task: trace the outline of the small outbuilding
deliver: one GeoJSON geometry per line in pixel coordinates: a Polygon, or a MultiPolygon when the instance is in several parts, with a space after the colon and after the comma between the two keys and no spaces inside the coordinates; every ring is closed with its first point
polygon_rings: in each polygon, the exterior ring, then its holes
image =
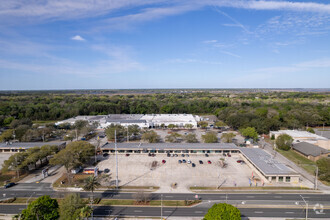
{"type": "Polygon", "coordinates": [[[316,161],[324,157],[330,157],[330,151],[313,144],[305,142],[301,142],[299,143],[293,144],[292,149],[301,155],[315,162],[316,161]]]}

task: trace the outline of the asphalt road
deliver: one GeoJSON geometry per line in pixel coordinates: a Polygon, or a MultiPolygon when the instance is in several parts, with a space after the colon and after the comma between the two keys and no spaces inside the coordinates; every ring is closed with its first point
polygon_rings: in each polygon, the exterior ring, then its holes
{"type": "MultiPolygon", "coordinates": [[[[258,205],[253,208],[240,208],[242,215],[249,217],[296,217],[300,218],[305,216],[304,203],[301,197],[302,195],[311,208],[309,217],[330,218],[329,209],[325,209],[319,214],[313,210],[316,204],[320,204],[324,206],[330,206],[330,194],[276,194],[268,192],[269,193],[258,194],[254,193],[246,194],[234,193],[236,194],[197,194],[202,203],[192,208],[171,208],[167,207],[163,209],[164,216],[203,216],[212,205],[217,202],[226,202],[235,205],[239,204],[252,205],[258,205]],[[264,205],[270,205],[274,207],[279,205],[286,206],[286,208],[265,208],[264,205]]],[[[11,188],[5,189],[0,189],[0,199],[12,197],[38,197],[44,195],[49,195],[53,197],[64,197],[68,192],[60,192],[52,190],[49,184],[37,183],[31,184],[19,184],[11,188]]],[[[121,207],[97,206],[95,210],[95,215],[116,215],[139,216],[160,216],[160,207],[121,207]]],[[[191,200],[195,199],[196,194],[163,193],[165,194],[150,193],[151,200],[160,200],[162,194],[163,200],[191,200]]],[[[133,199],[133,193],[118,193],[110,191],[104,192],[95,192],[96,197],[111,199],[133,199]]],[[[18,205],[8,205],[0,204],[0,213],[9,214],[19,213],[26,206],[18,205]]],[[[89,192],[79,192],[82,198],[87,198],[92,194],[89,192]]]]}
{"type": "MultiPolygon", "coordinates": [[[[144,216],[153,217],[161,215],[161,207],[129,207],[97,206],[94,210],[94,216],[144,216]]],[[[241,212],[242,217],[276,217],[299,218],[305,218],[305,211],[303,208],[291,209],[262,208],[261,208],[239,208],[241,212]]],[[[169,208],[165,207],[167,208],[163,208],[163,217],[178,216],[204,216],[208,209],[206,208],[169,208]]],[[[23,205],[0,205],[0,213],[7,214],[15,214],[20,212],[27,206],[23,205]]],[[[309,209],[308,214],[308,218],[321,218],[328,219],[330,218],[330,214],[329,210],[323,210],[323,212],[316,212],[312,209],[309,209]]]]}
{"type": "MultiPolygon", "coordinates": [[[[272,201],[302,201],[301,195],[303,196],[306,201],[313,202],[325,203],[330,205],[330,194],[274,194],[270,193],[256,194],[257,193],[246,194],[242,194],[238,193],[232,194],[200,194],[170,193],[166,193],[160,194],[154,193],[150,193],[151,200],[160,200],[163,194],[163,200],[194,200],[196,195],[198,195],[198,198],[206,201],[211,200],[217,200],[228,201],[232,200],[239,201],[268,201],[269,204],[272,204],[272,201]]],[[[57,191],[52,190],[49,184],[35,183],[33,184],[19,184],[11,188],[5,189],[0,189],[0,198],[17,197],[30,197],[32,194],[32,197],[38,197],[44,195],[49,195],[53,197],[63,197],[67,193],[71,192],[57,191]]],[[[95,192],[95,196],[97,197],[109,199],[132,199],[135,193],[120,193],[109,191],[103,192],[95,192]]],[[[79,192],[82,198],[86,198],[90,196],[91,192],[79,192]]]]}

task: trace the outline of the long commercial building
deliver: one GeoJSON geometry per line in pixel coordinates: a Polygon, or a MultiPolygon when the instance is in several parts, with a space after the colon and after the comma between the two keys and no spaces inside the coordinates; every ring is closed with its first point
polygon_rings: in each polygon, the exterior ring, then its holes
{"type": "Polygon", "coordinates": [[[197,143],[147,143],[117,143],[116,147],[114,143],[107,143],[100,148],[105,153],[115,154],[117,147],[117,154],[142,154],[155,153],[159,154],[176,153],[188,153],[192,156],[195,155],[208,153],[209,154],[223,154],[240,155],[242,158],[255,173],[266,182],[280,182],[295,183],[299,182],[300,175],[284,164],[277,161],[269,154],[262,149],[237,147],[235,144],[229,143],[215,143],[211,144],[197,143]]]}
{"type": "Polygon", "coordinates": [[[136,125],[143,128],[167,127],[172,124],[178,127],[184,127],[188,125],[192,125],[192,128],[196,128],[198,123],[201,119],[199,116],[190,114],[108,114],[110,115],[86,116],[78,116],[55,123],[57,125],[68,123],[72,125],[79,120],[83,120],[87,121],[91,124],[95,122],[99,124],[99,128],[103,129],[112,124],[118,124],[126,127],[130,125],[136,125]]]}
{"type": "Polygon", "coordinates": [[[12,153],[23,152],[30,148],[36,147],[40,147],[46,145],[54,146],[58,146],[59,148],[63,148],[66,146],[66,142],[3,142],[5,143],[0,143],[0,153],[12,153]]]}

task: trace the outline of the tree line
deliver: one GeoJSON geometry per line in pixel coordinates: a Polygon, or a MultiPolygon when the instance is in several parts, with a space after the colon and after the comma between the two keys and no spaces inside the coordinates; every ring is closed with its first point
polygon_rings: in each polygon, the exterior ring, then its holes
{"type": "Polygon", "coordinates": [[[0,95],[0,126],[7,126],[16,119],[20,119],[27,118],[34,121],[47,120],[60,120],[80,115],[130,114],[168,113],[215,114],[220,119],[233,128],[238,129],[249,127],[255,127],[258,133],[268,133],[269,130],[275,130],[282,127],[293,128],[302,128],[308,126],[313,126],[330,125],[330,106],[326,103],[330,96],[328,93],[284,93],[286,92],[229,94],[203,92],[195,92],[197,93],[180,94],[180,93],[133,95],[135,94],[123,95],[67,94],[51,94],[38,93],[31,95],[22,93],[16,94],[0,95]]]}

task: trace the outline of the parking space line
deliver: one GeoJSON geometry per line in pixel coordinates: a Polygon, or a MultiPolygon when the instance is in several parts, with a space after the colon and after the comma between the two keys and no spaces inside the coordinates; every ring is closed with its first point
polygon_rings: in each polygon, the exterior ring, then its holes
{"type": "Polygon", "coordinates": [[[195,213],[203,213],[203,211],[195,211],[195,213]]]}
{"type": "Polygon", "coordinates": [[[142,210],[134,210],[134,212],[142,212],[142,210]]]}
{"type": "Polygon", "coordinates": [[[286,212],[284,213],[290,214],[294,214],[294,212],[286,212]]]}
{"type": "Polygon", "coordinates": [[[263,213],[263,211],[256,211],[253,213],[263,213]]]}

